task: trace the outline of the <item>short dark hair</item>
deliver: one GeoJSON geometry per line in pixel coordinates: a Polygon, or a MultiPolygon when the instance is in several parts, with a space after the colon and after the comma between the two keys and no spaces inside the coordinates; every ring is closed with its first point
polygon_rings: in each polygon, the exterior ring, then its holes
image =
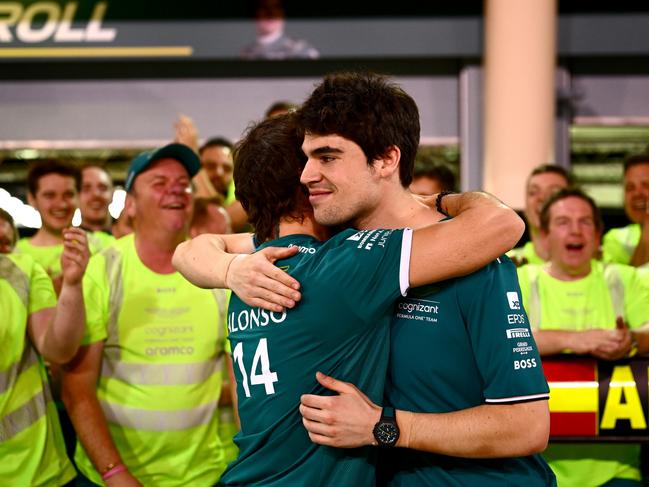
{"type": "Polygon", "coordinates": [[[319,84],[298,111],[300,124],[306,133],[321,135],[336,134],[354,142],[363,150],[369,165],[378,158],[386,155],[391,146],[399,147],[401,154],[399,173],[401,184],[407,188],[412,180],[413,166],[420,139],[420,125],[418,108],[413,98],[397,85],[389,81],[387,77],[373,73],[359,73],[349,72],[330,74],[319,84]]]}
{"type": "Polygon", "coordinates": [[[574,175],[565,168],[559,165],[546,163],[537,166],[533,169],[528,178],[528,182],[533,176],[540,174],[551,173],[557,174],[563,177],[566,181],[568,186],[574,186],[575,184],[574,175]]]}
{"type": "Polygon", "coordinates": [[[199,156],[206,149],[211,147],[220,146],[229,148],[231,150],[233,149],[234,145],[230,140],[224,137],[218,136],[219,137],[214,137],[207,140],[199,149],[199,156]]]}
{"type": "Polygon", "coordinates": [[[106,164],[102,162],[88,162],[90,163],[85,163],[79,168],[80,178],[83,183],[83,172],[87,169],[96,168],[104,172],[108,177],[112,185],[113,181],[112,176],[109,171],[106,164]]]}
{"type": "Polygon", "coordinates": [[[306,188],[300,182],[300,176],[307,159],[300,148],[303,136],[296,123],[295,113],[288,113],[265,119],[248,128],[243,139],[236,144],[234,152],[234,169],[235,193],[248,215],[249,222],[254,226],[258,243],[276,238],[280,218],[287,217],[302,219],[310,207],[306,188]]]}
{"type": "Polygon", "coordinates": [[[594,222],[597,230],[603,230],[603,222],[600,210],[594,200],[581,189],[573,187],[566,187],[568,188],[563,188],[553,193],[544,201],[540,214],[540,228],[546,232],[549,230],[550,216],[550,210],[553,204],[569,197],[576,197],[581,199],[589,204],[592,210],[594,222]]]}
{"type": "Polygon", "coordinates": [[[267,118],[274,114],[276,112],[281,112],[283,113],[296,110],[298,107],[298,105],[292,102],[288,101],[277,101],[270,105],[266,111],[264,115],[267,118]]]}
{"type": "Polygon", "coordinates": [[[629,168],[637,165],[644,164],[649,164],[649,152],[644,154],[637,154],[630,156],[625,160],[624,165],[624,173],[625,175],[629,168]]]}
{"type": "Polygon", "coordinates": [[[27,186],[30,193],[35,196],[38,190],[38,185],[41,178],[50,174],[59,174],[59,175],[73,178],[75,182],[75,187],[78,193],[80,191],[81,183],[81,174],[78,168],[54,159],[35,161],[29,168],[27,179],[27,186]]]}

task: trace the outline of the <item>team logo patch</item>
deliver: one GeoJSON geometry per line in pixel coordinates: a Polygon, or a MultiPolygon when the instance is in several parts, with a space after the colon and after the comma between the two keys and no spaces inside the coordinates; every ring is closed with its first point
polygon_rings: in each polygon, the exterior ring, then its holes
{"type": "Polygon", "coordinates": [[[363,236],[363,234],[366,232],[358,232],[346,239],[346,240],[353,241],[360,241],[363,236]]]}

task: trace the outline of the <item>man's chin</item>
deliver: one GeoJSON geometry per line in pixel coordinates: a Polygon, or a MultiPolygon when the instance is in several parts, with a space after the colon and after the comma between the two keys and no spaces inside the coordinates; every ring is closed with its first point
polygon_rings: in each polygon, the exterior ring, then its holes
{"type": "Polygon", "coordinates": [[[218,193],[224,196],[228,195],[227,194],[227,187],[228,186],[224,187],[219,183],[220,184],[213,183],[215,182],[211,181],[213,187],[217,192],[218,193]]]}

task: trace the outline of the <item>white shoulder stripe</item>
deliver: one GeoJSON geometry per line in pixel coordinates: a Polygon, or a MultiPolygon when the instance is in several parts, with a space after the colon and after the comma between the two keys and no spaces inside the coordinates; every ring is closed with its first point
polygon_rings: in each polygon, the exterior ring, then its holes
{"type": "Polygon", "coordinates": [[[409,283],[409,273],[410,263],[413,232],[412,228],[404,228],[402,236],[402,241],[399,276],[400,284],[401,295],[405,297],[410,286],[409,283]]]}
{"type": "Polygon", "coordinates": [[[542,394],[538,394],[523,396],[515,396],[507,398],[489,399],[484,399],[488,403],[494,403],[517,402],[533,400],[538,399],[544,399],[549,398],[549,393],[544,393],[542,394]]]}

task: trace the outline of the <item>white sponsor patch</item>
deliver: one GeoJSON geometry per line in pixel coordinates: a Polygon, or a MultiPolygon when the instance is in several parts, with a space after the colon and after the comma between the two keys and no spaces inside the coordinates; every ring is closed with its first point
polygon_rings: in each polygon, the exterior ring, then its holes
{"type": "Polygon", "coordinates": [[[525,316],[526,315],[518,313],[516,314],[508,314],[507,316],[508,324],[512,325],[513,324],[524,324],[526,323],[525,316]]]}
{"type": "Polygon", "coordinates": [[[506,293],[510,308],[510,309],[514,310],[518,310],[521,309],[519,297],[517,292],[513,291],[514,292],[508,292],[506,293]]]}
{"type": "Polygon", "coordinates": [[[506,335],[508,339],[517,338],[529,338],[531,335],[530,331],[526,328],[512,328],[506,330],[506,335]]]}
{"type": "Polygon", "coordinates": [[[535,358],[531,358],[533,359],[526,359],[516,360],[513,362],[514,368],[514,370],[519,370],[524,369],[535,368],[537,367],[537,363],[535,358]]]}

